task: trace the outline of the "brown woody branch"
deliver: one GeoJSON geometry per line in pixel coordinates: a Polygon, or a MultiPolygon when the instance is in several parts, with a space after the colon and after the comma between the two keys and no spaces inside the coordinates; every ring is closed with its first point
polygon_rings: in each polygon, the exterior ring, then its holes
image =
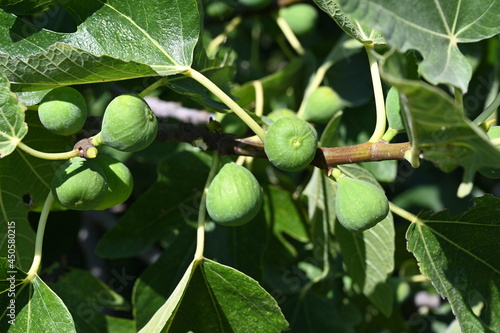
{"type": "MultiPolygon", "coordinates": [[[[172,141],[192,143],[200,141],[206,144],[208,150],[217,150],[224,155],[235,155],[252,156],[258,158],[267,158],[262,142],[248,139],[241,139],[229,134],[209,130],[206,126],[198,127],[191,124],[185,123],[183,124],[161,124],[157,139],[160,141],[172,141]]],[[[403,160],[405,152],[410,149],[410,142],[398,143],[391,143],[383,142],[371,143],[367,142],[358,145],[339,147],[318,148],[314,160],[310,163],[319,168],[328,169],[341,164],[348,164],[372,161],[393,160],[403,160]]]]}

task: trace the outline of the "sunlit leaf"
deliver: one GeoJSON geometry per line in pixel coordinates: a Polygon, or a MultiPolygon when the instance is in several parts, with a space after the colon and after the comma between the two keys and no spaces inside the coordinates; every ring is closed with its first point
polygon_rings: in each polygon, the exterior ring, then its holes
{"type": "Polygon", "coordinates": [[[422,0],[414,2],[403,2],[396,0],[337,0],[345,14],[381,31],[389,44],[396,47],[403,52],[412,49],[417,50],[423,55],[423,60],[420,65],[420,72],[429,81],[434,84],[443,83],[458,87],[465,93],[472,75],[472,67],[459,49],[458,44],[475,42],[495,35],[500,32],[498,21],[500,14],[500,2],[496,0],[463,1],[459,0],[422,0]]]}
{"type": "Polygon", "coordinates": [[[193,51],[198,39],[200,26],[197,0],[182,1],[182,4],[175,0],[152,0],[142,1],[140,7],[133,1],[114,0],[103,2],[96,0],[83,2],[76,0],[60,2],[79,25],[76,32],[68,33],[60,33],[38,28],[12,14],[0,10],[0,36],[6,36],[0,39],[0,71],[5,73],[14,86],[14,90],[38,90],[63,85],[122,80],[139,77],[177,74],[192,65],[193,51]]]}

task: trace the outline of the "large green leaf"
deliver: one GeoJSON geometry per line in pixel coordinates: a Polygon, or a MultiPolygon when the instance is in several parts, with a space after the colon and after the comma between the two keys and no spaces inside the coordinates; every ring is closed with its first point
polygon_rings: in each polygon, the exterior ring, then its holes
{"type": "Polygon", "coordinates": [[[16,96],[10,90],[10,84],[7,78],[0,72],[0,158],[3,158],[13,152],[17,145],[23,138],[26,134],[28,130],[28,126],[24,121],[24,115],[25,107],[19,104],[16,96]]]}
{"type": "Polygon", "coordinates": [[[68,310],[60,298],[37,276],[34,279],[31,283],[23,284],[22,281],[27,275],[18,268],[12,269],[8,261],[0,257],[0,306],[2,310],[0,313],[0,331],[12,333],[41,332],[76,332],[72,317],[68,310]],[[16,297],[11,297],[8,292],[11,285],[9,278],[15,277],[16,281],[15,286],[16,297]],[[9,304],[13,304],[15,317],[8,316],[11,312],[8,308],[9,304]],[[17,273],[10,273],[13,271],[17,273]]]}
{"type": "Polygon", "coordinates": [[[440,212],[433,215],[420,216],[418,221],[412,223],[407,232],[408,250],[412,252],[418,260],[421,272],[429,278],[439,293],[448,299],[464,333],[481,332],[500,332],[500,264],[500,249],[499,245],[500,233],[500,199],[489,195],[475,199],[475,206],[458,216],[453,217],[446,211],[440,212]],[[482,303],[480,316],[475,314],[472,309],[476,301],[482,303]]]}
{"type": "Polygon", "coordinates": [[[350,232],[337,223],[335,228],[335,232],[342,252],[343,260],[348,274],[366,297],[386,316],[390,316],[393,305],[393,293],[391,285],[387,281],[388,276],[394,271],[395,233],[392,214],[389,214],[389,216],[372,228],[360,233],[356,233],[350,232]]]}
{"type": "Polygon", "coordinates": [[[348,34],[363,44],[385,44],[385,41],[383,37],[379,32],[364,24],[362,24],[357,20],[345,14],[343,10],[338,3],[341,1],[329,0],[313,0],[317,5],[331,17],[335,20],[340,27],[342,29],[348,34]]]}
{"type": "Polygon", "coordinates": [[[77,31],[72,33],[60,33],[38,28],[12,14],[0,11],[0,73],[4,72],[17,90],[39,90],[61,85],[121,80],[139,77],[161,75],[172,75],[183,71],[191,65],[193,57],[193,51],[198,39],[200,28],[200,20],[197,0],[186,0],[181,3],[176,0],[148,0],[139,2],[116,0],[102,1],[98,0],[86,1],[70,0],[64,2],[64,7],[73,17],[79,25],[77,31]]]}
{"type": "Polygon", "coordinates": [[[53,5],[56,0],[2,0],[0,3],[0,8],[10,13],[14,13],[20,15],[25,15],[38,13],[43,11],[47,9],[52,5],[53,5]]]}
{"type": "Polygon", "coordinates": [[[240,272],[230,267],[222,265],[207,259],[192,263],[171,297],[152,319],[140,332],[186,332],[190,331],[225,332],[280,332],[286,330],[288,326],[275,300],[254,280],[240,272]]]}
{"type": "MultiPolygon", "coordinates": [[[[100,280],[93,276],[87,271],[76,269],[71,269],[71,271],[61,277],[57,283],[49,284],[53,291],[64,301],[74,320],[78,332],[106,332],[107,322],[102,310],[104,308],[124,311],[129,310],[130,306],[121,295],[118,294],[100,280]]],[[[125,282],[130,283],[123,271],[113,271],[113,281],[112,286],[116,288],[125,287],[119,283],[125,282]],[[116,275],[119,275],[117,279],[116,275]]]]}
{"type": "Polygon", "coordinates": [[[466,171],[466,181],[470,181],[476,170],[483,168],[496,168],[500,159],[500,151],[490,143],[486,133],[466,117],[462,108],[442,90],[421,81],[407,79],[404,74],[406,63],[404,58],[395,53],[385,59],[382,73],[383,78],[398,89],[402,106],[403,115],[412,146],[413,159],[417,159],[421,152],[423,158],[431,161],[443,171],[448,172],[461,165],[466,171]]]}
{"type": "Polygon", "coordinates": [[[389,44],[396,47],[403,52],[412,49],[418,50],[423,55],[423,60],[420,65],[420,72],[427,80],[434,84],[443,83],[458,87],[465,93],[472,75],[472,67],[459,49],[458,44],[475,42],[495,35],[500,32],[498,21],[500,14],[500,0],[480,0],[472,1],[450,0],[422,0],[413,2],[393,0],[337,0],[345,14],[361,22],[382,32],[389,44]]]}
{"type": "Polygon", "coordinates": [[[201,192],[204,187],[208,174],[210,159],[206,154],[184,151],[168,156],[158,167],[158,181],[142,195],[122,217],[117,225],[105,234],[98,245],[97,251],[101,256],[111,258],[120,258],[135,255],[148,248],[162,238],[167,236],[173,230],[186,223],[196,223],[201,192]]]}
{"type": "MultiPolygon", "coordinates": [[[[395,233],[392,214],[390,212],[387,217],[372,228],[360,233],[349,232],[338,223],[335,226],[335,234],[338,240],[347,272],[361,291],[384,315],[388,316],[392,313],[393,299],[393,293],[390,285],[387,281],[388,276],[394,271],[395,233]]],[[[351,177],[364,180],[376,185],[380,186],[373,176],[366,170],[356,165],[345,165],[341,167],[342,171],[351,177]]]]}
{"type": "Polygon", "coordinates": [[[196,235],[195,229],[185,225],[176,234],[174,239],[162,254],[158,260],[144,271],[135,283],[132,297],[133,301],[133,309],[137,330],[141,329],[146,325],[156,312],[171,296],[186,270],[190,266],[195,251],[196,241],[195,243],[196,235]]]}

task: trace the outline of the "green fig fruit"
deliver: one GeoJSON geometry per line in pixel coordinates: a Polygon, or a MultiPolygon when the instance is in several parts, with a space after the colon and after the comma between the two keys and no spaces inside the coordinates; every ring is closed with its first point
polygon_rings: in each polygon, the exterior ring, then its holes
{"type": "Polygon", "coordinates": [[[405,129],[403,119],[401,113],[400,103],[398,91],[395,87],[391,87],[386,97],[385,106],[386,104],[386,113],[389,127],[394,129],[398,131],[404,131],[405,129]]]}
{"type": "Polygon", "coordinates": [[[317,146],[317,132],[310,124],[301,119],[294,117],[285,117],[278,120],[269,127],[264,140],[264,148],[267,156],[271,163],[278,168],[285,171],[295,172],[304,169],[313,159],[315,155],[317,146]]]}
{"type": "Polygon", "coordinates": [[[343,102],[338,94],[329,86],[320,86],[309,95],[307,99],[303,115],[303,119],[310,122],[321,124],[327,124],[336,112],[340,111],[343,107],[343,102]]]}
{"type": "Polygon", "coordinates": [[[267,116],[271,121],[275,122],[279,119],[286,117],[296,117],[296,112],[293,111],[293,110],[286,108],[279,108],[281,109],[277,109],[270,112],[267,116]]]}
{"type": "Polygon", "coordinates": [[[93,162],[80,157],[74,157],[67,161],[57,169],[52,180],[51,185],[52,193],[56,201],[66,208],[76,210],[92,210],[99,206],[103,201],[106,195],[107,189],[107,180],[103,171],[93,162]]]}
{"type": "Polygon", "coordinates": [[[105,111],[102,122],[102,128],[99,136],[102,143],[112,147],[121,151],[132,152],[138,151],[147,147],[153,142],[157,135],[158,129],[158,122],[156,117],[147,103],[144,99],[136,95],[124,94],[115,98],[110,102],[105,111]]]}
{"type": "Polygon", "coordinates": [[[318,12],[316,8],[312,5],[307,3],[297,3],[280,9],[279,14],[283,19],[287,22],[291,29],[296,35],[301,36],[309,34],[314,31],[316,25],[318,20],[318,12]]]}
{"type": "Polygon", "coordinates": [[[122,203],[128,199],[132,192],[133,188],[133,179],[132,174],[126,165],[113,157],[101,154],[96,158],[92,160],[105,174],[107,181],[107,188],[106,195],[102,203],[95,208],[95,210],[102,210],[110,208],[122,203]]]}
{"type": "Polygon", "coordinates": [[[368,229],[374,226],[388,215],[389,211],[389,207],[388,200],[383,191],[373,184],[362,180],[346,177],[338,179],[337,193],[335,201],[335,207],[338,220],[342,226],[351,231],[356,232],[360,232],[368,229]]]}
{"type": "Polygon", "coordinates": [[[252,9],[261,9],[268,6],[269,5],[274,1],[272,0],[239,0],[242,6],[252,9]]]}
{"type": "Polygon", "coordinates": [[[244,224],[248,222],[256,216],[260,209],[262,204],[262,189],[253,174],[247,169],[233,162],[224,165],[212,181],[207,192],[206,203],[207,210],[213,221],[225,226],[236,226],[244,224]]]}
{"type": "Polygon", "coordinates": [[[43,126],[51,132],[55,134],[67,136],[75,134],[81,131],[86,121],[88,112],[86,102],[82,94],[77,90],[71,87],[60,87],[52,90],[43,97],[39,105],[38,110],[39,118],[43,126]]]}

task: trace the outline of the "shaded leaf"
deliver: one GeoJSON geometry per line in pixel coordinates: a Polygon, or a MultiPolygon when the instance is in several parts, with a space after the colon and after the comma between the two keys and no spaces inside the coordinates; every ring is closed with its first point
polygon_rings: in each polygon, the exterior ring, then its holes
{"type": "Polygon", "coordinates": [[[76,329],[80,332],[106,332],[107,321],[102,312],[102,308],[126,311],[131,307],[122,296],[118,294],[100,280],[93,276],[89,272],[78,269],[71,269],[71,271],[60,278],[58,282],[49,285],[56,294],[63,300],[71,314],[75,322],[76,329]]]}
{"type": "Polygon", "coordinates": [[[469,175],[481,168],[495,168],[500,158],[500,151],[492,145],[483,130],[474,124],[465,116],[463,111],[445,92],[438,88],[421,81],[406,79],[404,73],[406,64],[405,59],[395,54],[386,57],[383,69],[383,78],[395,86],[399,91],[403,114],[408,134],[412,143],[412,154],[416,159],[422,150],[423,158],[431,161],[443,171],[448,172],[459,166],[464,167],[469,175]]]}
{"type": "Polygon", "coordinates": [[[191,263],[194,254],[196,243],[196,234],[195,229],[185,226],[177,232],[175,238],[162,254],[158,260],[146,269],[136,281],[134,286],[132,298],[134,309],[134,314],[137,330],[141,329],[145,326],[155,313],[171,296],[184,273],[191,263]]]}
{"type": "MultiPolygon", "coordinates": [[[[7,253],[7,223],[13,221],[15,225],[16,241],[16,263],[21,269],[28,270],[32,260],[34,249],[35,234],[30,225],[27,217],[29,210],[40,211],[50,189],[50,183],[54,172],[64,161],[53,161],[36,158],[17,149],[10,155],[0,160],[0,206],[3,214],[0,214],[0,253],[7,253]]],[[[33,148],[47,152],[59,152],[71,150],[73,146],[72,137],[63,137],[50,133],[40,124],[36,112],[28,112],[25,117],[30,129],[22,142],[33,148]]]]}
{"type": "Polygon", "coordinates": [[[500,32],[498,21],[500,14],[500,2],[487,0],[470,1],[452,0],[441,1],[429,0],[423,0],[415,2],[403,2],[395,0],[358,0],[354,1],[338,0],[338,3],[346,14],[382,32],[388,43],[403,52],[412,49],[417,50],[423,55],[423,60],[420,65],[420,73],[429,81],[434,84],[443,83],[458,87],[465,93],[472,75],[472,68],[465,57],[458,48],[458,44],[475,42],[495,35],[500,32]]]}
{"type": "Polygon", "coordinates": [[[43,11],[47,9],[57,1],[53,0],[3,0],[0,4],[0,8],[7,12],[12,13],[19,15],[26,15],[38,13],[43,11]]]}
{"type": "Polygon", "coordinates": [[[391,285],[387,281],[388,276],[394,271],[395,232],[392,215],[390,212],[388,217],[373,227],[361,233],[356,233],[350,232],[337,223],[335,227],[335,233],[341,248],[343,259],[347,272],[354,282],[361,290],[364,295],[386,316],[390,316],[393,305],[393,294],[391,285]]]}
{"type": "Polygon", "coordinates": [[[407,247],[415,256],[419,262],[421,272],[429,278],[438,292],[449,301],[463,332],[496,332],[500,330],[500,271],[500,248],[498,244],[500,237],[500,199],[488,195],[474,199],[475,206],[456,217],[449,216],[449,212],[445,211],[430,215],[419,216],[419,221],[412,223],[407,232],[407,247]],[[480,316],[475,315],[472,309],[474,300],[477,296],[483,304],[480,316]]]}
{"type": "Polygon", "coordinates": [[[175,74],[181,72],[190,66],[193,58],[193,51],[198,39],[200,28],[200,21],[197,0],[182,1],[182,4],[175,0],[152,0],[142,1],[140,6],[131,1],[114,0],[103,2],[96,0],[88,1],[84,4],[76,0],[62,2],[63,6],[79,24],[77,31],[72,33],[57,33],[44,29],[40,29],[13,15],[0,11],[0,35],[8,37],[0,39],[0,70],[6,74],[17,90],[38,90],[68,84],[114,81],[138,77],[175,74]]]}
{"type": "Polygon", "coordinates": [[[203,153],[195,153],[188,151],[183,151],[168,156],[158,167],[158,181],[147,190],[127,211],[121,218],[118,224],[107,232],[101,239],[96,250],[99,255],[109,258],[120,258],[135,255],[148,248],[156,242],[166,236],[173,230],[186,223],[196,223],[201,192],[204,187],[209,168],[210,158],[203,153]]]}

